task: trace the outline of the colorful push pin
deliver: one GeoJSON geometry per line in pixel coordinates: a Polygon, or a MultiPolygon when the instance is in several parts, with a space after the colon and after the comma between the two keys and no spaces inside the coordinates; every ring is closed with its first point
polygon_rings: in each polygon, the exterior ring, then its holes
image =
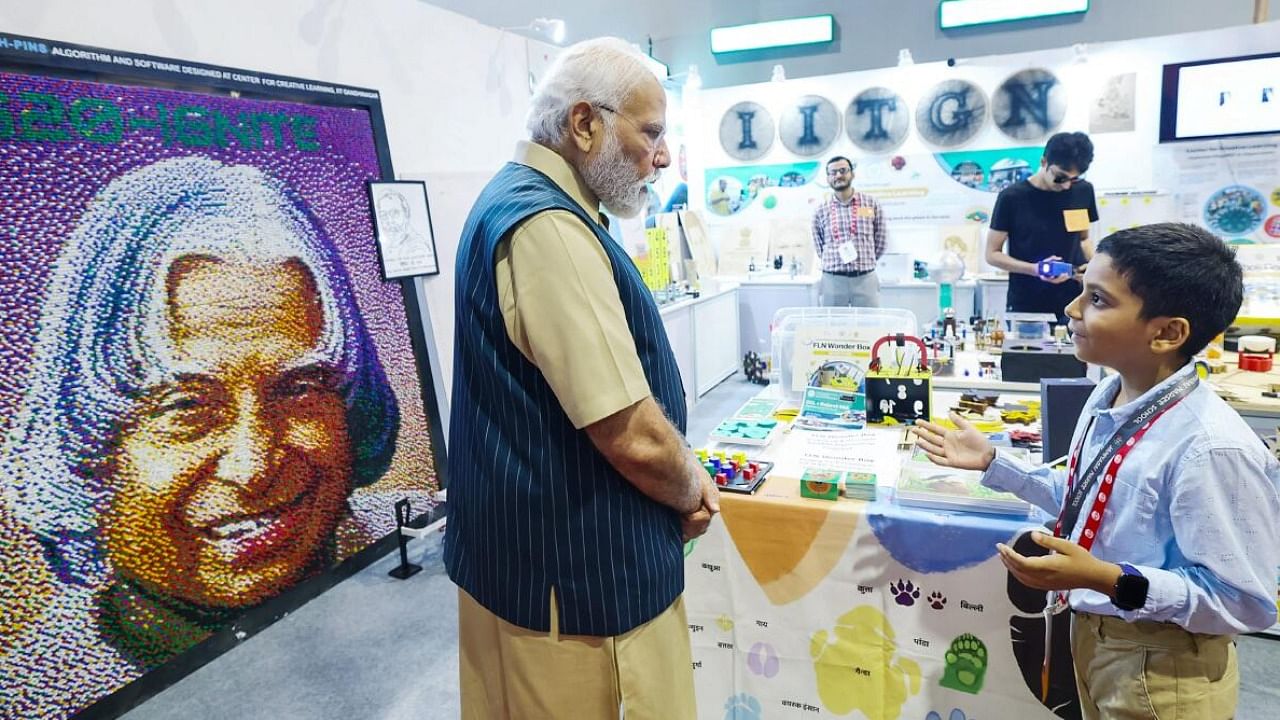
{"type": "Polygon", "coordinates": [[[706,449],[699,449],[695,451],[695,453],[701,463],[706,463],[708,458],[708,453],[706,449]]]}
{"type": "Polygon", "coordinates": [[[726,460],[726,452],[722,450],[717,450],[714,454],[716,458],[722,462],[726,460]]]}
{"type": "Polygon", "coordinates": [[[728,479],[726,473],[720,472],[715,477],[715,481],[717,485],[727,485],[728,479]]]}
{"type": "Polygon", "coordinates": [[[741,465],[746,464],[747,461],[745,453],[740,451],[735,453],[733,457],[737,464],[741,465]]]}

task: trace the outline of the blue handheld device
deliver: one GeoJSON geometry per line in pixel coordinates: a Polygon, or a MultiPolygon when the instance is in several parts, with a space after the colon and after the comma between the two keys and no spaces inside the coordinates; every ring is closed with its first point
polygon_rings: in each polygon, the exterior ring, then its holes
{"type": "Polygon", "coordinates": [[[1040,277],[1047,278],[1057,277],[1063,275],[1071,275],[1074,271],[1074,267],[1069,263],[1057,261],[1050,261],[1047,260],[1037,263],[1037,272],[1040,277]]]}

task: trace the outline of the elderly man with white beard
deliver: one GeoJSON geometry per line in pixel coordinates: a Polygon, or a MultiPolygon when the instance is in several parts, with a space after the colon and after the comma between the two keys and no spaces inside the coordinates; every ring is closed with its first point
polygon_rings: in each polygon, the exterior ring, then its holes
{"type": "Polygon", "coordinates": [[[671,162],[665,138],[665,93],[633,47],[606,37],[572,46],[561,54],[535,93],[527,123],[530,137],[480,195],[462,232],[456,268],[456,331],[450,436],[449,518],[444,561],[459,590],[460,682],[463,718],[691,718],[695,716],[690,644],[683,600],[683,543],[704,533],[718,506],[718,491],[682,438],[687,414],[683,384],[656,306],[626,252],[609,237],[600,206],[623,218],[643,210],[647,183],[671,162]]]}

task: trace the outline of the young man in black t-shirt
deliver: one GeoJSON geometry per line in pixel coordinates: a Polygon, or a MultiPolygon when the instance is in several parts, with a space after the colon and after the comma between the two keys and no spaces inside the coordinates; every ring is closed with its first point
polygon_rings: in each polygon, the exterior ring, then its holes
{"type": "Polygon", "coordinates": [[[1064,323],[1064,308],[1082,291],[1077,276],[1094,253],[1088,226],[1099,219],[1092,185],[1080,177],[1088,170],[1093,158],[1093,145],[1086,134],[1078,133],[1057,133],[1047,142],[1038,173],[999,192],[992,215],[985,254],[988,264],[1009,272],[1007,310],[1014,312],[1054,313],[1064,323]],[[1038,274],[1036,265],[1045,259],[1069,263],[1077,271],[1046,278],[1038,274]]]}

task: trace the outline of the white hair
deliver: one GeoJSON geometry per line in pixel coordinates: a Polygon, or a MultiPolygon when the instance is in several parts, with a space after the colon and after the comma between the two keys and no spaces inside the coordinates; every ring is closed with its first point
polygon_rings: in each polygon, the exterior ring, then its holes
{"type": "Polygon", "coordinates": [[[532,99],[525,125],[533,141],[552,146],[561,144],[568,126],[570,109],[579,102],[587,102],[594,106],[605,105],[616,111],[648,80],[653,81],[655,77],[643,61],[643,56],[631,45],[617,37],[603,37],[580,42],[565,49],[556,59],[539,84],[532,99]]]}
{"type": "Polygon", "coordinates": [[[332,242],[290,189],[253,166],[228,165],[201,156],[161,160],[116,177],[94,199],[71,234],[53,270],[26,393],[0,453],[0,494],[42,541],[68,544],[63,554],[82,554],[74,545],[92,541],[101,507],[112,490],[107,478],[97,476],[97,463],[114,452],[114,429],[135,411],[141,392],[181,371],[174,359],[166,309],[166,277],[175,259],[200,254],[235,261],[299,260],[308,268],[317,287],[325,325],[310,359],[330,361],[342,373],[349,411],[361,414],[352,424],[362,426],[368,405],[384,420],[363,444],[380,449],[372,453],[356,448],[356,455],[386,455],[369,461],[379,475],[389,461],[398,427],[397,408],[355,302],[352,284],[332,242]]]}

